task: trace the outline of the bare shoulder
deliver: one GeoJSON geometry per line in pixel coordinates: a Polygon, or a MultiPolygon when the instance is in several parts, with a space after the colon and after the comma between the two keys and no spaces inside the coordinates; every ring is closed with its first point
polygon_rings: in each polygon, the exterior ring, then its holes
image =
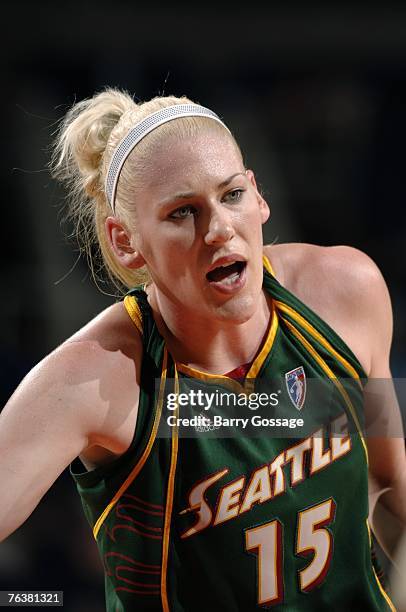
{"type": "MultiPolygon", "coordinates": [[[[82,328],[66,340],[51,353],[35,369],[44,373],[59,374],[62,380],[74,383],[93,376],[100,378],[105,370],[109,370],[111,376],[114,371],[117,376],[126,362],[136,362],[142,349],[140,334],[126,312],[122,302],[118,302],[104,310],[82,328]]],[[[115,382],[112,376],[110,381],[115,382]]]]}
{"type": "Polygon", "coordinates": [[[124,452],[132,433],[123,423],[135,422],[138,403],[140,365],[142,357],[142,342],[138,331],[126,312],[122,303],[117,303],[106,309],[42,360],[23,380],[4,409],[5,415],[14,411],[22,419],[36,415],[38,423],[46,421],[49,427],[66,427],[88,441],[81,449],[82,454],[87,448],[100,447],[116,454],[124,452]]]}
{"type": "Polygon", "coordinates": [[[376,263],[365,253],[355,248],[343,245],[327,247],[303,243],[289,243],[285,244],[266,246],[264,251],[271,261],[276,276],[281,283],[327,322],[344,340],[358,357],[367,372],[371,370],[372,353],[377,345],[389,352],[392,330],[392,315],[389,294],[385,281],[376,263]]]}
{"type": "Polygon", "coordinates": [[[318,279],[314,276],[321,274],[323,278],[331,278],[327,288],[331,290],[336,284],[336,289],[340,289],[345,282],[347,293],[352,289],[356,290],[361,285],[362,289],[373,288],[374,283],[382,286],[383,280],[382,275],[374,261],[364,252],[353,247],[343,245],[326,247],[305,243],[286,243],[282,244],[264,246],[264,252],[269,258],[275,270],[278,280],[285,285],[290,285],[289,289],[300,288],[303,284],[318,286],[318,279]]]}

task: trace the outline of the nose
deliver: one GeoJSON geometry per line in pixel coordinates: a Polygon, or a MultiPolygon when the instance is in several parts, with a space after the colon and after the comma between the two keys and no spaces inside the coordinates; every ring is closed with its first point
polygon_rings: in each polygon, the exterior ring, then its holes
{"type": "Polygon", "coordinates": [[[204,239],[206,244],[209,245],[227,242],[233,238],[235,234],[235,231],[231,220],[229,211],[220,207],[212,211],[210,215],[207,232],[204,239]]]}

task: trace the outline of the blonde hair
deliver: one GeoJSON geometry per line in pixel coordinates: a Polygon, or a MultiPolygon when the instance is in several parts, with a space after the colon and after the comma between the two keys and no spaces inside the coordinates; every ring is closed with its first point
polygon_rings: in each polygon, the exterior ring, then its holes
{"type": "MultiPolygon", "coordinates": [[[[107,88],[93,97],[74,104],[61,121],[56,136],[50,165],[53,176],[65,184],[68,189],[66,217],[74,223],[74,230],[81,252],[85,253],[93,278],[98,286],[99,272],[104,267],[110,280],[116,288],[122,291],[148,279],[147,269],[131,270],[120,265],[115,258],[105,232],[105,219],[113,214],[106,196],[104,186],[109,163],[118,144],[133,126],[147,116],[167,106],[194,102],[185,97],[156,97],[148,101],[137,104],[128,92],[114,88],[107,88]]],[[[125,223],[135,212],[133,203],[137,181],[141,180],[145,164],[150,162],[152,149],[156,140],[174,133],[180,138],[192,135],[202,128],[202,122],[207,122],[211,129],[217,129],[227,133],[223,126],[209,119],[188,117],[160,126],[138,145],[128,158],[122,170],[117,191],[115,215],[125,223]]]]}

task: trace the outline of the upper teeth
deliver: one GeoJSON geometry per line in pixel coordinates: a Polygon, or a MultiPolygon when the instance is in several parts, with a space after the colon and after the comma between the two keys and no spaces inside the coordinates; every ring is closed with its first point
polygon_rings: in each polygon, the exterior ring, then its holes
{"type": "Polygon", "coordinates": [[[221,267],[223,268],[228,267],[234,264],[235,263],[237,262],[233,261],[225,264],[223,264],[217,267],[221,267]]]}

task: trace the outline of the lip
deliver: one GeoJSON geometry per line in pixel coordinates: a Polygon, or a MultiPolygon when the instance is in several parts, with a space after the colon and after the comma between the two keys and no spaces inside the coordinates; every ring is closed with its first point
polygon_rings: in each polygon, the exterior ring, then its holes
{"type": "Polygon", "coordinates": [[[207,273],[221,265],[228,265],[237,262],[237,261],[244,262],[245,265],[242,270],[237,279],[231,283],[225,282],[224,280],[218,281],[211,281],[205,277],[210,287],[223,294],[230,295],[237,293],[245,286],[247,279],[247,262],[244,257],[237,255],[230,255],[217,259],[215,263],[210,268],[207,273]]]}
{"type": "Polygon", "coordinates": [[[247,263],[246,259],[240,254],[236,253],[232,253],[225,256],[220,257],[216,259],[206,271],[206,275],[216,268],[220,266],[225,266],[239,261],[242,262],[247,263]]]}

